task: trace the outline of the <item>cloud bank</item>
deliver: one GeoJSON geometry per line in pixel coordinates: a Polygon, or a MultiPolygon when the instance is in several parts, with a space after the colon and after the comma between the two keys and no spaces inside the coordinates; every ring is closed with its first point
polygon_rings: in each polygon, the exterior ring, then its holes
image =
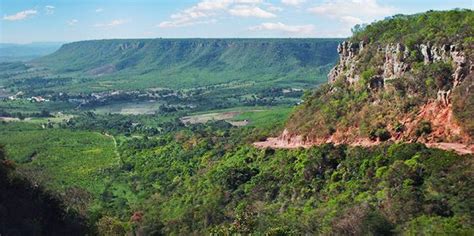
{"type": "Polygon", "coordinates": [[[226,16],[264,18],[272,18],[278,16],[274,12],[281,10],[267,3],[265,5],[263,0],[203,0],[191,7],[171,15],[169,20],[160,22],[157,26],[164,28],[180,27],[206,23],[213,23],[217,21],[218,17],[226,16]]]}
{"type": "Polygon", "coordinates": [[[4,16],[3,19],[9,21],[17,21],[26,19],[37,14],[37,11],[32,9],[29,10],[21,11],[15,14],[7,16],[4,16]]]}
{"type": "Polygon", "coordinates": [[[315,29],[314,25],[309,24],[307,25],[289,25],[279,22],[275,23],[263,23],[259,25],[255,26],[249,28],[249,30],[254,31],[277,31],[285,33],[289,33],[293,35],[303,36],[307,36],[311,35],[315,33],[315,29]]]}

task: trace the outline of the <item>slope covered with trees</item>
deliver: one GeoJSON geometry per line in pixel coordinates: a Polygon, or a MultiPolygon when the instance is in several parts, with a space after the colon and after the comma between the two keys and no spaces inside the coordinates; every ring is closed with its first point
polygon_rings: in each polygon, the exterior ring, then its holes
{"type": "MultiPolygon", "coordinates": [[[[120,135],[120,130],[93,123],[101,117],[85,116],[75,118],[91,120],[77,127],[73,124],[66,124],[61,128],[50,128],[39,132],[47,133],[64,129],[69,125],[72,129],[93,130],[116,133],[117,153],[120,158],[118,165],[96,168],[104,177],[92,178],[85,172],[75,173],[75,177],[81,180],[82,186],[68,181],[49,188],[53,191],[64,192],[64,187],[72,186],[86,194],[73,194],[78,192],[65,192],[63,199],[74,195],[74,201],[65,201],[71,209],[78,209],[73,203],[82,202],[94,202],[81,212],[101,235],[123,235],[130,233],[149,235],[230,234],[310,235],[327,234],[383,235],[401,234],[461,234],[468,235],[473,233],[472,205],[473,177],[473,155],[461,156],[451,152],[428,148],[421,144],[388,144],[370,148],[327,145],[305,149],[258,149],[250,145],[253,141],[282,129],[283,122],[271,123],[267,116],[258,126],[234,127],[223,121],[183,126],[168,124],[166,130],[158,135],[146,135],[138,130],[127,136],[120,135]],[[91,185],[103,185],[98,194],[87,194],[91,185]]],[[[50,170],[55,164],[48,160],[68,157],[61,154],[71,147],[57,145],[57,157],[45,155],[47,151],[37,148],[39,159],[33,161],[44,167],[35,171],[51,176],[49,181],[61,181],[50,170]]],[[[11,152],[21,148],[13,139],[6,152],[11,152]]],[[[77,162],[94,154],[90,152],[84,152],[77,162]]],[[[24,170],[25,165],[18,162],[19,170],[24,170]]],[[[13,129],[4,123],[1,128],[13,129]]],[[[22,127],[21,122],[12,128],[22,127]]],[[[10,160],[3,163],[15,163],[10,160]]]]}
{"type": "Polygon", "coordinates": [[[0,234],[5,235],[84,235],[93,232],[87,223],[86,219],[78,215],[74,210],[70,209],[56,196],[40,187],[36,184],[30,182],[15,171],[16,164],[12,161],[7,159],[3,146],[0,146],[0,234]]]}
{"type": "Polygon", "coordinates": [[[193,132],[183,130],[170,137],[164,136],[157,140],[133,140],[122,145],[124,166],[127,171],[121,177],[122,181],[128,182],[126,175],[132,177],[135,187],[131,191],[146,199],[135,204],[116,194],[114,187],[107,190],[107,197],[114,201],[107,205],[105,212],[111,215],[117,214],[117,224],[127,228],[127,217],[138,213],[142,216],[139,222],[132,222],[133,227],[148,234],[204,234],[213,233],[224,234],[317,235],[321,234],[362,235],[389,235],[398,233],[411,234],[469,234],[473,232],[472,221],[472,175],[472,156],[460,156],[445,151],[429,149],[419,144],[388,145],[370,149],[328,145],[308,149],[288,150],[257,149],[240,143],[236,131],[227,132],[221,127],[215,125],[206,127],[193,127],[193,132]],[[129,209],[127,216],[120,216],[124,209],[129,209]]]}
{"type": "Polygon", "coordinates": [[[95,77],[114,78],[114,81],[125,79],[128,85],[143,88],[151,87],[188,88],[217,84],[236,83],[245,83],[297,84],[302,85],[308,82],[323,78],[323,74],[336,62],[337,55],[332,49],[339,43],[340,39],[137,39],[123,40],[100,40],[77,42],[63,45],[57,52],[34,61],[31,63],[52,69],[54,73],[83,77],[95,77]]]}
{"type": "Polygon", "coordinates": [[[473,130],[472,125],[472,102],[474,98],[473,87],[474,55],[473,51],[474,13],[470,10],[454,10],[441,12],[434,11],[413,15],[397,15],[369,25],[356,27],[353,36],[339,46],[340,61],[329,75],[329,84],[307,95],[304,102],[292,116],[288,123],[288,133],[284,139],[295,140],[296,135],[305,143],[318,143],[327,141],[353,143],[384,141],[460,142],[469,145],[472,141],[473,130]]]}
{"type": "MultiPolygon", "coordinates": [[[[469,142],[472,119],[472,77],[469,72],[471,60],[469,37],[455,27],[471,24],[472,11],[458,10],[446,12],[431,12],[410,16],[396,16],[355,31],[355,37],[339,46],[340,62],[330,74],[330,83],[305,96],[303,104],[297,107],[285,125],[290,108],[261,111],[254,108],[235,117],[233,121],[245,119],[246,126],[234,126],[224,120],[182,124],[179,119],[183,112],[164,107],[167,115],[157,114],[130,115],[83,113],[77,112],[67,119],[52,121],[48,118],[0,123],[2,138],[9,159],[0,162],[0,222],[11,222],[21,225],[26,224],[9,211],[16,203],[11,194],[24,195],[12,190],[12,174],[21,175],[58,194],[70,211],[63,212],[64,207],[45,209],[40,207],[51,206],[20,198],[21,204],[34,203],[29,209],[44,209],[40,213],[58,215],[64,220],[70,219],[68,213],[78,212],[90,222],[90,232],[102,235],[248,235],[474,235],[474,229],[474,165],[472,154],[461,155],[451,151],[430,148],[419,142],[398,142],[415,137],[403,133],[408,132],[417,136],[413,141],[446,139],[469,142]],[[281,142],[291,142],[293,133],[312,141],[320,139],[337,143],[290,149],[256,148],[252,143],[282,132],[286,126],[288,136],[281,142]],[[436,34],[432,43],[417,42],[411,46],[399,39],[398,33],[404,26],[411,30],[402,32],[418,40],[427,40],[421,34],[433,30],[436,34]],[[449,125],[462,121],[459,137],[440,130],[436,114],[453,118],[444,120],[449,125]],[[373,142],[370,147],[347,145],[342,141],[353,141],[363,136],[373,142]],[[401,122],[396,118],[404,114],[412,121],[401,122]],[[437,19],[446,32],[435,31],[437,19]],[[382,28],[392,36],[382,37],[382,28]],[[15,216],[12,221],[2,221],[7,216],[15,216]],[[378,143],[391,138],[394,142],[378,143]]],[[[120,80],[121,75],[133,82],[137,71],[149,64],[154,69],[151,74],[176,66],[181,69],[198,68],[211,51],[217,52],[202,70],[219,72],[222,65],[237,76],[263,71],[247,71],[253,63],[283,72],[288,65],[288,75],[296,75],[299,69],[316,65],[302,63],[303,58],[312,56],[292,47],[294,42],[301,42],[300,46],[311,40],[264,40],[275,49],[283,42],[282,55],[266,59],[257,54],[268,55],[265,50],[255,51],[258,40],[157,40],[167,44],[165,56],[156,65],[152,63],[157,57],[144,54],[153,51],[147,43],[118,40],[81,43],[66,45],[56,55],[36,61],[54,71],[68,74],[74,82],[81,73],[88,73],[94,81],[107,77],[120,80]],[[232,41],[241,46],[246,44],[259,63],[237,56],[241,51],[231,47],[232,41]],[[138,52],[135,64],[121,61],[138,52]],[[111,67],[96,69],[110,60],[111,67]],[[87,59],[87,54],[94,54],[98,57],[87,59]],[[271,64],[280,59],[285,63],[271,64]],[[204,48],[197,49],[201,41],[204,48]]],[[[35,214],[32,221],[36,223],[30,232],[41,233],[56,222],[35,214]]],[[[71,228],[76,232],[87,232],[87,226],[79,216],[80,228],[71,228]]]]}

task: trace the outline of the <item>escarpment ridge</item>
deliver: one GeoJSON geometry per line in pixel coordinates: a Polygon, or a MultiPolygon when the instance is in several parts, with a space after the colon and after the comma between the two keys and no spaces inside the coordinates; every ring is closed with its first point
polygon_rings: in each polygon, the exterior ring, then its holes
{"type": "Polygon", "coordinates": [[[435,16],[443,18],[450,18],[452,14],[458,14],[457,21],[449,23],[463,25],[468,18],[472,18],[472,11],[432,12],[410,16],[398,16],[374,23],[338,45],[339,63],[328,73],[328,83],[318,89],[311,95],[304,98],[305,102],[300,106],[288,121],[285,129],[278,138],[270,138],[264,142],[254,143],[259,147],[291,148],[298,147],[308,147],[325,143],[343,144],[369,146],[389,141],[396,142],[422,142],[434,147],[456,150],[461,153],[474,153],[473,136],[474,82],[473,47],[468,35],[462,30],[456,33],[440,30],[429,41],[417,31],[409,31],[421,27],[431,27],[442,29],[441,25],[429,25],[424,22],[435,16]],[[397,29],[399,22],[404,22],[408,31],[405,35],[414,39],[409,41],[396,35],[390,38],[377,37],[371,32],[376,31],[383,35],[395,35],[404,29],[397,29]]]}

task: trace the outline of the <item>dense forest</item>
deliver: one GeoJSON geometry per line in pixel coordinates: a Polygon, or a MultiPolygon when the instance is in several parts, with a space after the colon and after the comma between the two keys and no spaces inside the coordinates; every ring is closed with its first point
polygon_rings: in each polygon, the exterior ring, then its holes
{"type": "Polygon", "coordinates": [[[401,43],[406,45],[411,48],[422,43],[430,42],[442,44],[448,44],[456,42],[463,44],[467,48],[472,47],[474,29],[473,25],[474,17],[472,10],[462,9],[447,11],[432,11],[411,15],[397,15],[388,17],[384,20],[373,23],[369,25],[356,25],[353,29],[353,37],[349,40],[358,41],[375,42],[383,44],[392,43],[401,43]]]}
{"type": "MultiPolygon", "coordinates": [[[[68,131],[62,128],[43,129],[14,124],[2,127],[10,132],[7,148],[18,162],[23,154],[12,152],[19,147],[12,135],[14,130],[23,129],[23,135],[37,135],[48,137],[45,141],[51,145],[51,151],[38,149],[37,157],[20,164],[20,171],[37,180],[49,180],[48,187],[59,190],[65,185],[73,186],[63,198],[67,204],[88,219],[89,230],[96,231],[101,235],[124,234],[131,231],[148,235],[230,233],[283,235],[304,234],[417,234],[421,232],[431,234],[469,234],[473,233],[472,174],[473,162],[472,156],[428,148],[421,144],[387,144],[372,148],[326,145],[305,149],[286,150],[258,149],[249,144],[253,141],[282,129],[282,125],[262,127],[250,126],[239,128],[222,121],[196,125],[173,127],[157,136],[143,136],[123,137],[117,135],[119,166],[112,152],[103,150],[102,156],[110,154],[109,160],[86,160],[78,155],[62,163],[49,158],[47,152],[62,150],[61,143],[68,140],[71,144],[65,148],[80,153],[111,145],[106,136],[90,144],[81,144],[83,138],[100,138],[96,134],[80,131],[68,131]],[[81,158],[81,170],[72,172],[67,169],[75,167],[74,158],[81,158]]],[[[87,122],[93,126],[79,128],[106,131],[107,127],[99,127],[92,122],[87,122]]],[[[97,119],[86,115],[83,119],[97,119]]]]}
{"type": "Polygon", "coordinates": [[[148,234],[232,233],[280,234],[370,234],[419,233],[438,234],[443,233],[472,234],[472,180],[472,157],[427,148],[420,144],[391,144],[369,149],[327,145],[310,149],[288,150],[260,150],[241,143],[241,131],[227,130],[217,124],[178,131],[171,136],[162,136],[158,139],[134,139],[121,145],[123,166],[119,179],[126,183],[133,182],[132,192],[140,196],[132,203],[112,185],[106,190],[107,202],[103,209],[109,214],[118,216],[117,225],[122,220],[137,214],[143,217],[139,222],[133,222],[128,226],[148,234]],[[122,209],[130,209],[126,215],[122,209]]]}

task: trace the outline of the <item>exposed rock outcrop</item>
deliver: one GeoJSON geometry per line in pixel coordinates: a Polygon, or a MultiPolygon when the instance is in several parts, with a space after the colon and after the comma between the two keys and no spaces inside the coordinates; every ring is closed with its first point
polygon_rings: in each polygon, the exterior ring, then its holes
{"type": "MultiPolygon", "coordinates": [[[[400,114],[395,118],[404,128],[400,132],[390,123],[386,128],[389,133],[389,140],[396,142],[421,142],[431,144],[450,142],[457,142],[453,144],[463,145],[463,153],[474,153],[471,137],[463,133],[462,129],[454,117],[451,102],[452,90],[461,84],[467,75],[474,72],[474,66],[467,56],[465,51],[461,47],[454,45],[433,45],[429,43],[417,45],[411,49],[400,43],[384,45],[369,45],[365,42],[353,43],[345,41],[339,44],[337,51],[340,57],[339,62],[328,74],[329,83],[333,83],[338,80],[353,85],[362,77],[362,69],[361,63],[367,63],[367,59],[374,56],[376,60],[371,60],[371,68],[377,68],[366,82],[368,90],[374,92],[388,89],[388,81],[400,78],[409,79],[414,77],[412,65],[422,56],[423,64],[428,65],[435,62],[444,62],[452,65],[453,73],[450,78],[446,78],[448,85],[438,91],[436,100],[426,97],[429,101],[411,113],[400,114]],[[418,132],[422,123],[428,121],[431,125],[429,134],[420,136],[418,132]],[[372,50],[367,58],[366,51],[372,50]]],[[[356,126],[347,126],[343,129],[337,129],[331,134],[324,137],[304,136],[286,129],[279,137],[269,138],[263,142],[254,143],[258,147],[289,148],[308,147],[325,143],[344,144],[359,146],[370,146],[379,144],[381,140],[358,136],[360,128],[356,126]]]]}
{"type": "MultiPolygon", "coordinates": [[[[378,46],[377,53],[381,53],[384,57],[383,64],[375,65],[383,71],[380,75],[376,75],[370,78],[368,88],[377,90],[384,87],[385,81],[398,78],[402,78],[408,74],[411,70],[410,65],[409,58],[413,50],[419,51],[423,57],[423,61],[426,65],[431,63],[440,61],[452,64],[454,73],[448,80],[451,85],[447,90],[442,90],[438,91],[438,101],[445,105],[449,105],[449,99],[452,89],[459,85],[468,74],[473,72],[472,62],[469,62],[464,52],[460,46],[447,44],[439,46],[428,43],[416,46],[412,51],[407,47],[400,43],[395,44],[389,44],[384,47],[378,46]],[[383,82],[380,80],[382,78],[383,82]]],[[[357,71],[362,50],[367,50],[368,45],[365,42],[355,43],[345,41],[338,45],[337,51],[340,56],[339,63],[332,69],[328,75],[328,79],[329,83],[334,83],[337,79],[341,79],[352,85],[361,78],[361,71],[357,71]]],[[[415,55],[417,52],[413,52],[415,55]]]]}
{"type": "Polygon", "coordinates": [[[356,72],[356,66],[354,62],[353,64],[355,58],[364,47],[366,44],[363,42],[357,43],[353,43],[345,41],[341,43],[337,46],[337,51],[340,57],[339,62],[330,72],[328,76],[330,82],[335,82],[337,78],[344,77],[348,82],[353,83],[359,80],[359,76],[356,72]],[[362,47],[359,46],[362,45],[362,47]]]}
{"type": "Polygon", "coordinates": [[[405,62],[409,56],[409,52],[408,48],[403,45],[399,43],[395,45],[393,44],[388,44],[385,49],[385,61],[383,65],[383,78],[387,80],[389,79],[393,79],[402,77],[409,68],[409,64],[405,62]]]}

